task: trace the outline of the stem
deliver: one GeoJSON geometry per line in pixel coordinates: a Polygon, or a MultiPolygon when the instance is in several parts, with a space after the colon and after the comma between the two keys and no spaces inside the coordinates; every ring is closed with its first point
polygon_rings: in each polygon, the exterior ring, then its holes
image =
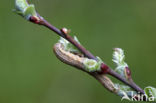
{"type": "Polygon", "coordinates": [[[78,48],[84,55],[90,59],[92,59],[97,60],[95,56],[93,55],[88,51],[81,45],[74,40],[70,35],[64,33],[60,30],[54,26],[52,25],[44,19],[43,18],[41,25],[42,25],[48,28],[56,33],[60,36],[64,38],[74,45],[76,48],[77,46],[77,50],[78,48]]]}
{"type": "Polygon", "coordinates": [[[139,86],[134,83],[132,79],[131,78],[129,82],[125,79],[123,78],[117,73],[111,69],[109,69],[108,75],[109,74],[121,81],[132,88],[136,91],[141,93],[144,94],[144,92],[139,86]]]}
{"type": "MultiPolygon", "coordinates": [[[[37,21],[32,19],[34,19],[34,17],[30,17],[30,21],[36,24],[42,25],[53,31],[60,36],[64,38],[74,45],[78,49],[87,57],[90,59],[92,59],[97,60],[95,56],[88,51],[81,45],[74,40],[70,35],[64,33],[60,30],[54,26],[52,25],[39,15],[38,15],[40,20],[39,22],[35,22],[37,21]]],[[[105,71],[109,71],[106,73],[109,74],[119,80],[125,84],[129,86],[136,91],[141,93],[144,94],[144,91],[138,86],[133,82],[129,82],[117,73],[110,68],[105,64],[104,64],[106,68],[103,68],[107,70],[105,71]]]]}

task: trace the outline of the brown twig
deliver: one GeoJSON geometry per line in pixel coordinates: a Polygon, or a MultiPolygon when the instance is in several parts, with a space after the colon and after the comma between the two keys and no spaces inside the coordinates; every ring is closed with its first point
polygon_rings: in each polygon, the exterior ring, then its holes
{"type": "MultiPolygon", "coordinates": [[[[59,29],[52,25],[39,15],[38,14],[38,18],[34,17],[31,16],[30,19],[30,21],[36,24],[42,25],[46,27],[55,32],[55,33],[69,41],[71,43],[84,54],[84,55],[90,59],[92,59],[97,60],[95,56],[88,51],[81,45],[74,40],[71,36],[65,33],[64,33],[59,29]]],[[[144,94],[144,91],[131,80],[131,82],[128,81],[121,76],[110,68],[110,66],[109,68],[106,64],[102,63],[103,66],[101,66],[102,71],[103,69],[102,73],[105,74],[109,74],[117,79],[121,81],[132,88],[133,89],[138,92],[144,94]]]]}

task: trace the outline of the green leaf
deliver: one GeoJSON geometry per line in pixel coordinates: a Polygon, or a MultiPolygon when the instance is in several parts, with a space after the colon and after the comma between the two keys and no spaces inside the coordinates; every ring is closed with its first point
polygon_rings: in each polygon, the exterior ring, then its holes
{"type": "MultiPolygon", "coordinates": [[[[65,50],[73,53],[81,53],[75,46],[65,39],[61,37],[59,41],[59,42],[63,44],[65,48],[65,50]]],[[[78,37],[74,36],[74,40],[78,42],[76,43],[79,43],[80,45],[80,43],[77,38],[78,37]]]]}
{"type": "Polygon", "coordinates": [[[24,13],[24,17],[27,19],[29,19],[30,16],[37,16],[37,14],[35,8],[33,4],[29,5],[26,9],[24,13]]]}
{"type": "Polygon", "coordinates": [[[25,11],[25,7],[26,9],[29,5],[26,0],[15,0],[15,7],[17,11],[25,12],[23,11],[25,11]]]}
{"type": "Polygon", "coordinates": [[[33,16],[37,17],[37,13],[33,4],[28,4],[26,0],[15,0],[15,8],[16,8],[15,12],[20,15],[24,17],[25,19],[29,20],[29,17],[32,16],[33,16]]]}
{"type": "Polygon", "coordinates": [[[126,79],[128,79],[127,76],[128,78],[126,71],[126,67],[128,67],[128,65],[125,61],[125,57],[124,52],[121,48],[115,48],[113,54],[113,61],[116,65],[117,67],[115,69],[116,72],[120,74],[120,75],[126,79]]]}
{"type": "Polygon", "coordinates": [[[89,72],[96,72],[101,70],[100,66],[101,68],[101,64],[103,61],[98,57],[97,56],[98,61],[91,59],[86,58],[83,63],[85,67],[85,70],[89,72]]]}

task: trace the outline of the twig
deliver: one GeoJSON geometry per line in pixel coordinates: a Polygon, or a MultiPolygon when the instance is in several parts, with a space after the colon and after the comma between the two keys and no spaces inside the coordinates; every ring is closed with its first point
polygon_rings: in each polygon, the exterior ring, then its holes
{"type": "MultiPolygon", "coordinates": [[[[30,21],[36,24],[42,25],[46,27],[55,32],[55,33],[69,41],[71,43],[78,49],[87,57],[90,59],[92,59],[97,60],[95,56],[93,55],[88,51],[81,45],[74,40],[70,35],[64,33],[60,30],[54,26],[52,25],[48,22],[42,17],[39,15],[37,16],[40,18],[39,21],[36,21],[36,18],[32,17],[30,17],[30,21]]],[[[103,62],[102,66],[103,65],[101,69],[103,70],[102,73],[105,74],[109,74],[116,78],[117,79],[121,81],[132,88],[136,91],[140,93],[144,94],[144,91],[138,86],[133,82],[129,82],[117,73],[114,71],[109,67],[105,64],[103,62]]]]}
{"type": "Polygon", "coordinates": [[[65,53],[67,52],[65,51],[61,52],[62,49],[56,47],[61,47],[61,45],[55,45],[54,47],[54,51],[56,55],[59,59],[65,63],[80,69],[88,73],[94,77],[106,88],[110,91],[115,93],[121,96],[123,95],[122,92],[122,90],[117,89],[115,85],[106,75],[108,74],[119,80],[139,93],[144,94],[144,91],[138,86],[134,83],[131,77],[131,72],[128,66],[124,66],[124,72],[126,77],[122,76],[116,72],[107,65],[101,61],[97,58],[85,48],[69,35],[66,29],[59,29],[54,26],[48,22],[36,12],[35,8],[33,4],[28,4],[27,0],[15,0],[16,10],[18,14],[22,16],[27,20],[33,23],[41,25],[51,30],[68,41],[76,47],[84,56],[84,58],[82,58],[77,55],[72,54],[68,55],[70,52],[65,53]],[[86,69],[86,68],[82,66],[87,66],[82,64],[86,62],[83,60],[92,61],[96,62],[98,65],[99,66],[95,68],[99,70],[91,71],[90,73],[90,70],[92,70],[92,68],[88,71],[84,69],[86,69]],[[75,59],[75,63],[74,61],[75,59]],[[82,60],[82,63],[81,61],[82,60]]]}
{"type": "Polygon", "coordinates": [[[39,18],[40,18],[40,22],[34,22],[37,20],[33,17],[30,17],[30,21],[36,24],[39,24],[44,26],[55,32],[55,33],[64,38],[70,42],[81,51],[84,55],[90,59],[92,59],[97,60],[95,56],[94,56],[81,45],[76,42],[70,35],[64,33],[60,30],[48,22],[42,17],[38,14],[39,18]]]}

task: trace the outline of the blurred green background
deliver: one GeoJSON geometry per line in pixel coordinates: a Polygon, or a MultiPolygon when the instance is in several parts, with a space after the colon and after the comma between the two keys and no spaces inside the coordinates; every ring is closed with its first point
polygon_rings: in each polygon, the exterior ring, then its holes
{"type": "MultiPolygon", "coordinates": [[[[57,59],[52,51],[53,45],[57,42],[59,38],[56,34],[45,28],[28,22],[19,16],[12,12],[14,5],[14,0],[1,0],[0,3],[0,103],[108,103],[121,102],[120,98],[109,92],[98,82],[87,74],[67,65],[64,64],[57,59]]],[[[66,27],[72,29],[72,34],[77,36],[83,45],[95,55],[99,56],[109,65],[114,68],[115,67],[112,61],[112,48],[116,47],[120,47],[124,49],[126,54],[126,60],[131,68],[134,81],[143,88],[149,85],[156,87],[156,83],[155,74],[156,70],[155,66],[156,60],[156,20],[156,0],[31,0],[31,2],[35,4],[38,12],[54,25],[59,28],[66,27]]],[[[123,101],[123,103],[130,103],[127,101],[123,101]]]]}

